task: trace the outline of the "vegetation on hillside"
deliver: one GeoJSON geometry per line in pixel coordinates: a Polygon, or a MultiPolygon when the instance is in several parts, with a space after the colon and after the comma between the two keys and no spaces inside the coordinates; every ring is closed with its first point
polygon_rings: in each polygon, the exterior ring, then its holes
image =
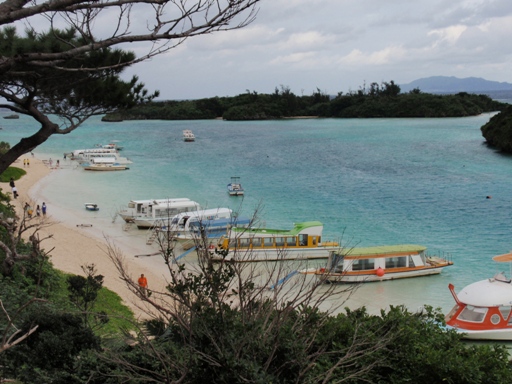
{"type": "Polygon", "coordinates": [[[512,153],[512,106],[509,106],[498,114],[492,117],[488,123],[481,127],[482,134],[488,144],[504,152],[512,153]]]}
{"type": "Polygon", "coordinates": [[[479,95],[462,92],[454,95],[436,95],[423,93],[416,89],[408,93],[400,93],[400,87],[392,81],[380,84],[372,83],[368,88],[364,87],[356,92],[346,94],[340,93],[333,98],[318,89],[309,96],[297,96],[286,87],[276,88],[273,94],[260,94],[248,91],[235,97],[218,97],[195,100],[151,102],[139,104],[129,109],[121,109],[104,117],[105,121],[152,119],[177,120],[222,118],[226,120],[261,120],[300,116],[310,116],[344,118],[412,117],[458,117],[476,115],[481,113],[501,110],[507,105],[493,100],[485,95],[479,95]]]}

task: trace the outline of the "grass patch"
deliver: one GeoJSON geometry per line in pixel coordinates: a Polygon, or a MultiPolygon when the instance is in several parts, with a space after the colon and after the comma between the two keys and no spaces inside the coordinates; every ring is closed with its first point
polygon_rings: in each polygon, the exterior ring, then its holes
{"type": "Polygon", "coordinates": [[[9,182],[11,177],[15,180],[19,180],[20,178],[26,174],[26,171],[20,168],[14,167],[8,167],[4,172],[0,174],[0,182],[9,182]]]}
{"type": "Polygon", "coordinates": [[[135,321],[133,312],[126,306],[122,302],[122,300],[118,294],[106,288],[102,288],[99,292],[95,307],[95,311],[103,311],[107,313],[109,317],[109,322],[100,328],[99,333],[102,335],[120,334],[124,330],[133,330],[135,321]]]}
{"type": "MultiPolygon", "coordinates": [[[[135,319],[132,310],[124,305],[120,296],[107,288],[103,287],[99,292],[93,311],[96,312],[104,311],[109,317],[109,322],[96,329],[97,334],[104,336],[121,335],[126,330],[132,330],[136,328],[134,327],[135,319]]],[[[67,288],[67,277],[72,275],[56,270],[59,277],[56,288],[52,291],[51,300],[58,303],[59,307],[73,311],[77,309],[69,300],[69,292],[67,288]]]]}

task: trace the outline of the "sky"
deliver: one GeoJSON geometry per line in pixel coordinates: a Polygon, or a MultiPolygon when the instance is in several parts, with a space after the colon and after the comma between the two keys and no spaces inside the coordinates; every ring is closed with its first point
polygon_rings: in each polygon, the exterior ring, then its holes
{"type": "MultiPolygon", "coordinates": [[[[489,80],[512,83],[512,1],[507,0],[261,0],[255,22],[242,29],[194,37],[166,53],[129,68],[124,75],[126,79],[136,74],[149,90],[160,90],[160,100],[196,99],[218,96],[235,96],[245,92],[272,93],[277,88],[286,87],[298,95],[310,95],[318,89],[327,94],[334,95],[357,90],[373,82],[379,83],[393,81],[398,84],[405,84],[417,79],[433,76],[480,77],[489,80]]],[[[141,47],[122,46],[139,54],[141,47]]],[[[142,26],[146,21],[141,17],[135,21],[142,26]]]]}

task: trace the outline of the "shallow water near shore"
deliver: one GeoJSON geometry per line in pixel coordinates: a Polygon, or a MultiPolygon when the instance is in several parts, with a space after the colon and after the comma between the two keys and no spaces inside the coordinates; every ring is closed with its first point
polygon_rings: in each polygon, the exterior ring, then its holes
{"type": "MultiPolygon", "coordinates": [[[[409,243],[426,245],[431,253],[450,257],[455,265],[445,269],[441,275],[362,285],[349,301],[350,306],[367,305],[372,312],[391,305],[405,304],[413,311],[426,304],[448,311],[454,304],[447,285],[452,282],[458,291],[471,282],[489,277],[499,270],[508,271],[508,265],[495,265],[491,257],[511,251],[512,183],[512,157],[498,153],[485,145],[479,129],[492,115],[486,114],[475,117],[436,119],[306,119],[250,122],[202,121],[136,121],[105,123],[95,116],[70,135],[54,136],[34,152],[38,158],[60,160],[60,167],[36,186],[37,194],[46,200],[49,211],[60,221],[71,225],[92,224],[92,227],[78,227],[98,237],[106,236],[123,241],[128,257],[151,253],[153,249],[145,244],[145,232],[124,228],[121,218],[115,218],[116,212],[131,199],[187,197],[207,207],[229,207],[250,216],[258,206],[260,220],[273,228],[290,228],[294,222],[318,220],[324,223],[324,240],[337,240],[346,246],[364,246],[409,243]],[[62,156],[64,152],[108,143],[116,139],[124,148],[121,154],[134,161],[127,172],[87,172],[62,156]],[[246,197],[228,197],[225,187],[231,176],[239,176],[246,191],[246,197]],[[186,143],[181,139],[183,129],[191,129],[196,136],[196,142],[186,143]],[[98,203],[99,212],[85,212],[84,203],[98,203]]],[[[3,123],[2,140],[12,142],[35,131],[35,124],[23,116],[18,120],[3,123]]],[[[156,269],[161,268],[161,261],[154,257],[139,257],[140,261],[156,269]]]]}

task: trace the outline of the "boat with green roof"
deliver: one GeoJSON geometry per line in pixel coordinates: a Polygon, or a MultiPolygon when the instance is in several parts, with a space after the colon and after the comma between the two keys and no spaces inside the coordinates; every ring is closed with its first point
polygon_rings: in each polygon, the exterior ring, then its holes
{"type": "Polygon", "coordinates": [[[307,222],[295,223],[292,229],[246,228],[232,228],[229,233],[221,237],[216,245],[210,249],[210,256],[215,262],[224,260],[244,262],[320,259],[327,259],[330,252],[340,249],[338,242],[324,242],[322,238],[323,224],[318,221],[309,221],[307,222]]]}
{"type": "Polygon", "coordinates": [[[409,244],[401,244],[397,245],[390,245],[367,247],[344,248],[330,253],[326,268],[302,270],[301,273],[308,274],[314,274],[322,281],[335,283],[355,283],[381,281],[438,274],[446,267],[453,264],[449,259],[437,256],[430,256],[426,254],[427,248],[421,245],[409,244]]]}

